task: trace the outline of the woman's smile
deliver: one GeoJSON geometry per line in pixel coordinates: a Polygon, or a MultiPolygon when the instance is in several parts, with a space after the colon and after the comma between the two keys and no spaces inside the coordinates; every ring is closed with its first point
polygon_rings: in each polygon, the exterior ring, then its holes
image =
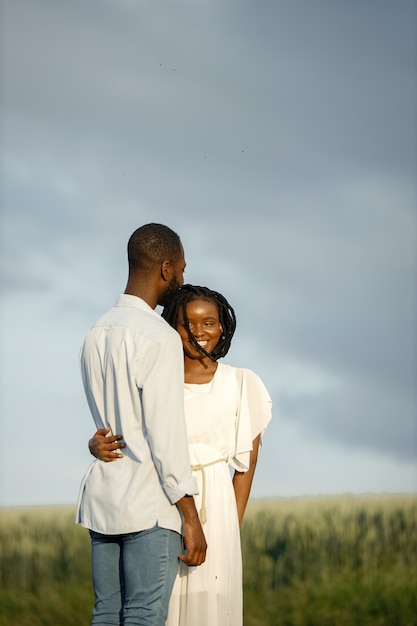
{"type": "Polygon", "coordinates": [[[191,342],[189,333],[191,333],[198,345],[211,355],[219,341],[223,330],[220,322],[218,309],[216,303],[199,298],[187,303],[186,312],[189,325],[183,318],[182,314],[179,315],[178,324],[178,331],[181,337],[186,357],[202,359],[207,358],[205,354],[199,351],[197,347],[191,342]]]}

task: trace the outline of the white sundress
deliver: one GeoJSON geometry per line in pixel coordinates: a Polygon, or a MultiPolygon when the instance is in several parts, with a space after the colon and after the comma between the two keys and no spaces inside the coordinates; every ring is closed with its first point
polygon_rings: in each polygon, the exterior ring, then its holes
{"type": "Polygon", "coordinates": [[[271,416],[271,399],[260,378],[251,370],[235,368],[224,364],[219,364],[212,380],[206,384],[185,384],[185,411],[191,464],[199,486],[199,495],[194,497],[208,545],[205,563],[198,567],[188,567],[181,562],[171,598],[166,626],[242,626],[243,619],[241,544],[236,504],[229,465],[239,471],[247,471],[249,464],[249,457],[253,441],[259,434],[263,434],[271,416]]]}

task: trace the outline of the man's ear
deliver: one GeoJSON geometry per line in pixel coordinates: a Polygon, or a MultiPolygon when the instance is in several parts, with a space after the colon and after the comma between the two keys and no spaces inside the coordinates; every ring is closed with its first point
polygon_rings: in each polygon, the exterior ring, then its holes
{"type": "Polygon", "coordinates": [[[171,263],[168,259],[167,261],[164,261],[161,265],[161,277],[164,281],[168,281],[170,278],[172,267],[171,263]]]}

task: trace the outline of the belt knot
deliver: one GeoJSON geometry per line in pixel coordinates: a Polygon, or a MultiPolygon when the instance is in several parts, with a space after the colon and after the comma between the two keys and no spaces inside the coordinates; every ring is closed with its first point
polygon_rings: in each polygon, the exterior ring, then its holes
{"type": "Polygon", "coordinates": [[[202,475],[202,503],[199,514],[201,524],[204,525],[207,520],[207,513],[205,504],[206,494],[206,477],[205,468],[221,462],[228,462],[228,457],[224,457],[204,464],[191,465],[191,469],[194,471],[201,471],[202,475]]]}

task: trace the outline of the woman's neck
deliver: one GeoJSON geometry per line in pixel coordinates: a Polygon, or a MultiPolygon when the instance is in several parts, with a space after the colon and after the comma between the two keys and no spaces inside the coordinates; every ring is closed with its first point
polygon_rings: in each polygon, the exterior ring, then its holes
{"type": "Polygon", "coordinates": [[[192,359],[185,357],[184,362],[184,377],[185,383],[196,384],[203,384],[211,381],[217,369],[218,363],[207,358],[201,359],[192,359]]]}

